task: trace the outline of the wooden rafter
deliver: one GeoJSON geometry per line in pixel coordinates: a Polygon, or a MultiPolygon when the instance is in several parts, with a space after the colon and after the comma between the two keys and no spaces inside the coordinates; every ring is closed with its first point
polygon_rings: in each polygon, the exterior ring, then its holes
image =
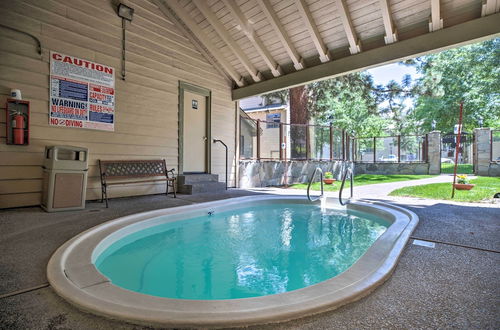
{"type": "Polygon", "coordinates": [[[283,72],[280,66],[274,59],[258,36],[256,35],[255,30],[248,26],[247,20],[241,10],[236,3],[232,0],[222,0],[225,5],[229,10],[235,20],[254,47],[271,71],[274,77],[280,76],[283,72]]]}
{"type": "Polygon", "coordinates": [[[234,69],[215,46],[210,42],[208,37],[201,29],[186,11],[180,6],[176,0],[163,0],[163,2],[156,0],[159,7],[162,5],[168,10],[169,7],[179,18],[182,23],[186,25],[197,38],[211,54],[228,74],[236,83],[239,87],[244,86],[244,80],[242,76],[234,70],[234,69]]]}
{"type": "Polygon", "coordinates": [[[267,18],[282,44],[292,61],[296,70],[302,70],[305,66],[303,60],[296,50],[291,41],[284,28],[280,22],[269,1],[265,0],[257,0],[258,3],[261,9],[267,18]]]}
{"type": "Polygon", "coordinates": [[[440,7],[440,0],[431,0],[431,16],[429,20],[429,31],[431,32],[436,31],[443,28],[443,19],[441,18],[440,7]]]}
{"type": "Polygon", "coordinates": [[[482,8],[482,12],[481,15],[484,16],[490,15],[496,13],[500,11],[500,0],[483,0],[482,8]]]}
{"type": "Polygon", "coordinates": [[[326,62],[330,61],[330,55],[328,49],[324,43],[317,27],[309,10],[307,3],[303,0],[295,0],[296,5],[303,22],[307,29],[319,54],[319,59],[320,57],[321,62],[326,62]]]}
{"type": "Polygon", "coordinates": [[[382,14],[383,22],[386,34],[384,38],[386,44],[394,43],[394,42],[398,41],[397,33],[397,29],[395,28],[392,20],[389,2],[389,0],[379,0],[382,14]]]}
{"type": "Polygon", "coordinates": [[[162,1],[158,0],[153,0],[162,14],[175,24],[181,31],[183,35],[185,35],[194,46],[211,65],[229,82],[232,83],[234,80],[214,58],[212,54],[206,49],[201,45],[199,41],[189,29],[185,28],[181,22],[175,15],[162,1]]]}
{"type": "Polygon", "coordinates": [[[193,0],[193,2],[221,38],[225,42],[235,55],[238,59],[245,69],[256,83],[262,80],[262,75],[253,65],[236,42],[232,38],[228,31],[227,31],[225,27],[218,19],[214,13],[213,13],[205,0],[193,0]]]}
{"type": "Polygon", "coordinates": [[[355,54],[361,52],[361,45],[359,40],[357,37],[353,27],[348,8],[345,0],[336,0],[337,9],[343,25],[350,47],[349,49],[351,54],[355,54]]]}
{"type": "Polygon", "coordinates": [[[365,70],[383,64],[398,62],[402,60],[427,54],[463,45],[482,41],[500,36],[500,13],[490,15],[448,27],[431,33],[427,33],[411,38],[380,47],[364,51],[354,56],[349,56],[341,58],[299,71],[241,88],[233,89],[232,98],[236,100],[252,96],[306,84],[312,81],[335,77],[351,72],[365,70]]]}

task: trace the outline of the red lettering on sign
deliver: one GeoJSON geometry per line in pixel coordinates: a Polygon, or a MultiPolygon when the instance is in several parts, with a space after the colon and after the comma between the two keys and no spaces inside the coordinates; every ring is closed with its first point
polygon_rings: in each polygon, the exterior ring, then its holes
{"type": "Polygon", "coordinates": [[[62,57],[60,54],[55,53],[54,52],[52,56],[54,60],[56,60],[61,61],[62,57]]]}

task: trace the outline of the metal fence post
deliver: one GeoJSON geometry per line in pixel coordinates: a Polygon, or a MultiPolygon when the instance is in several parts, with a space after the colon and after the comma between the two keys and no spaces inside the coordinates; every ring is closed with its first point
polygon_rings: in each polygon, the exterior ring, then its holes
{"type": "Polygon", "coordinates": [[[330,151],[330,160],[332,160],[334,159],[333,154],[333,149],[334,151],[333,144],[333,127],[331,123],[330,124],[329,129],[329,133],[330,151]]]}
{"type": "Polygon", "coordinates": [[[283,140],[283,125],[280,121],[279,126],[279,156],[280,160],[283,160],[283,150],[282,146],[283,140]]]}
{"type": "Polygon", "coordinates": [[[305,129],[306,127],[306,137],[305,135],[306,141],[306,160],[309,160],[310,158],[310,144],[309,146],[310,141],[309,126],[309,124],[306,124],[305,129]]]}
{"type": "Polygon", "coordinates": [[[258,119],[257,122],[257,156],[257,160],[260,160],[260,142],[261,144],[260,137],[260,119],[258,119]]]}
{"type": "Polygon", "coordinates": [[[373,137],[373,162],[376,163],[376,137],[373,137]]]}
{"type": "Polygon", "coordinates": [[[402,162],[401,161],[401,156],[400,152],[401,148],[401,137],[399,134],[397,138],[398,138],[398,163],[402,162]]]}
{"type": "Polygon", "coordinates": [[[345,130],[342,130],[342,160],[346,161],[345,145],[345,130]]]}

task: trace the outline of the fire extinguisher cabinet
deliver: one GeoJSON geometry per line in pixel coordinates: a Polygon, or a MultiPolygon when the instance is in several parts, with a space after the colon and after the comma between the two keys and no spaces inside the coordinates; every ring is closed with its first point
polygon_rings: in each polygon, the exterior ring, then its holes
{"type": "Polygon", "coordinates": [[[41,206],[48,212],[62,211],[84,209],[85,205],[88,167],[88,149],[79,147],[69,146],[51,146],[45,148],[44,162],[43,167],[43,193],[41,206]]]}
{"type": "Polygon", "coordinates": [[[14,145],[29,145],[29,122],[30,112],[29,101],[26,101],[14,99],[7,99],[6,110],[6,143],[14,145]]]}

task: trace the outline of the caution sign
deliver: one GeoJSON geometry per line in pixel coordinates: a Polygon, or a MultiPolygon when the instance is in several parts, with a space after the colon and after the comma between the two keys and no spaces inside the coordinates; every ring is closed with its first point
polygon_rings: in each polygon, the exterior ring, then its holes
{"type": "Polygon", "coordinates": [[[115,80],[115,68],[93,62],[51,51],[50,56],[50,81],[49,124],[55,126],[72,127],[113,131],[114,125],[115,92],[114,88],[115,80]]]}

